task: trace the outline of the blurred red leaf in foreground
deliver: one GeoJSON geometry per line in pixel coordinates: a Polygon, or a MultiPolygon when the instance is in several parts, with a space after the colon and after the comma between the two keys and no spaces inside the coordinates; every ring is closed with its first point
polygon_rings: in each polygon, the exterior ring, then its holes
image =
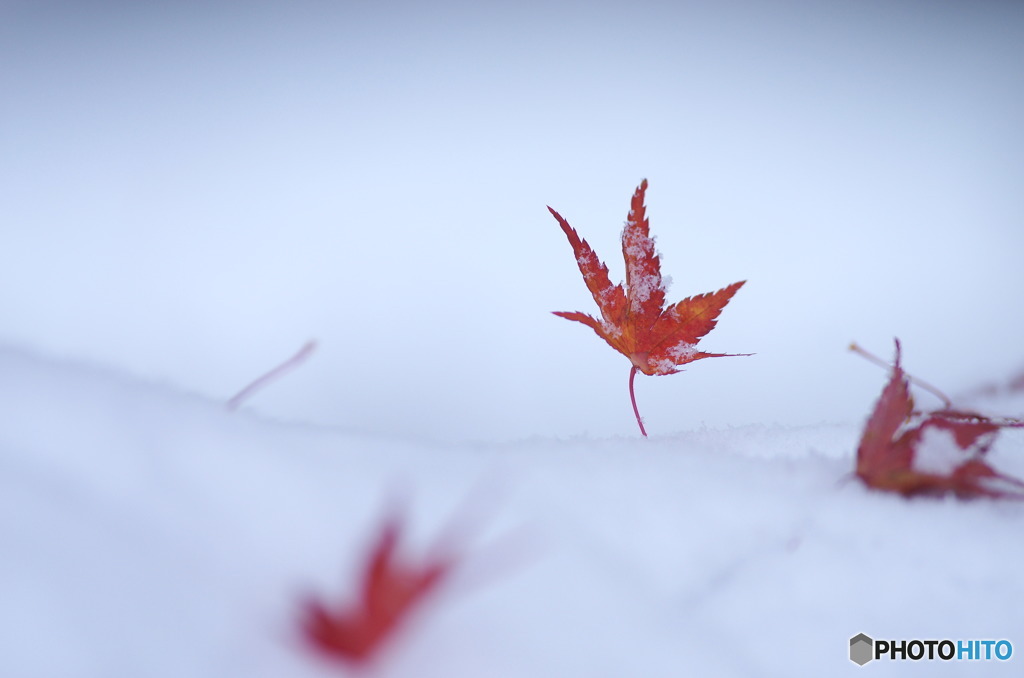
{"type": "Polygon", "coordinates": [[[382,645],[409,616],[412,612],[448,575],[455,564],[454,558],[436,556],[417,563],[402,562],[396,554],[402,534],[401,520],[393,514],[382,524],[366,562],[356,601],[350,605],[330,606],[315,599],[305,602],[301,629],[306,639],[314,648],[327,657],[356,664],[365,663],[377,653],[382,645]]]}
{"type": "MultiPolygon", "coordinates": [[[[992,497],[1024,499],[1024,482],[995,470],[981,458],[992,447],[1000,428],[1024,426],[1024,422],[1013,419],[996,420],[975,413],[952,409],[947,399],[944,409],[927,412],[915,411],[909,389],[910,379],[902,369],[900,344],[897,339],[892,376],[883,391],[866,425],[857,453],[856,475],[870,488],[898,493],[905,496],[954,494],[960,498],[992,497]],[[922,441],[928,431],[945,432],[966,458],[947,474],[923,471],[915,469],[915,460],[922,451],[922,441]]],[[[854,344],[851,349],[861,350],[854,344]]]]}

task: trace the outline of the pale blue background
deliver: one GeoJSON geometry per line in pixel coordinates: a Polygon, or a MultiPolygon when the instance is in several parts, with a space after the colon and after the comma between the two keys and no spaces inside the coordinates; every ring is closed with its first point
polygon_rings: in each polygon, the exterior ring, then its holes
{"type": "Polygon", "coordinates": [[[844,351],[851,339],[888,355],[894,334],[903,338],[907,368],[952,392],[1007,375],[1006,365],[1024,365],[1020,298],[1024,285],[1024,5],[1007,2],[875,2],[567,3],[295,3],[143,8],[131,3],[5,3],[0,20],[0,342],[63,357],[102,363],[223,400],[314,337],[321,347],[305,367],[256,396],[248,407],[270,415],[427,439],[506,439],[542,435],[637,435],[625,388],[629,363],[585,328],[549,314],[552,310],[594,310],[563,235],[544,205],[559,209],[622,278],[618,236],[635,184],[649,178],[648,209],[674,299],[749,279],[701,348],[757,356],[697,362],[684,375],[638,379],[638,398],[652,435],[707,426],[859,420],[866,416],[886,374],[844,351]]]}

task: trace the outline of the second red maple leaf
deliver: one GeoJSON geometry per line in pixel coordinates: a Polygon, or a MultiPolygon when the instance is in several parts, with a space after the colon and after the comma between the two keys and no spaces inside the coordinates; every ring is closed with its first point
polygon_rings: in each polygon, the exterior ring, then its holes
{"type": "MultiPolygon", "coordinates": [[[[1024,428],[1024,421],[1016,419],[994,419],[972,412],[952,408],[948,398],[932,390],[944,400],[944,409],[927,412],[916,411],[910,392],[910,378],[902,368],[900,344],[897,339],[891,376],[867,422],[857,452],[856,475],[869,488],[901,494],[905,496],[954,494],[961,498],[983,497],[1024,499],[1024,481],[997,471],[983,459],[1001,428],[1024,428]],[[921,453],[927,449],[926,436],[944,435],[963,458],[954,468],[943,473],[920,469],[921,453]]],[[[874,357],[855,344],[850,348],[875,361],[874,357]]]]}
{"type": "Polygon", "coordinates": [[[746,354],[706,353],[697,348],[698,341],[714,328],[721,311],[745,281],[734,283],[715,292],[697,295],[665,307],[665,284],[660,271],[660,259],[649,231],[644,202],[647,183],[646,178],[635,191],[622,235],[622,247],[626,271],[625,285],[612,285],[607,267],[590,247],[558,212],[548,207],[569,240],[585,282],[601,312],[601,319],[579,312],[554,312],[558,316],[585,324],[590,327],[613,348],[627,357],[631,363],[629,389],[634,412],[642,434],[647,435],[636,404],[633,383],[637,370],[649,375],[676,374],[679,366],[704,358],[746,354]]]}

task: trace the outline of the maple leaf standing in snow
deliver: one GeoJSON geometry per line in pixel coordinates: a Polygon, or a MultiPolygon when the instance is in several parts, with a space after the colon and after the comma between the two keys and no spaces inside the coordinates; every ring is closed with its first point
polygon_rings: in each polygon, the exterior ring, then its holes
{"type": "Polygon", "coordinates": [[[665,308],[665,286],[660,271],[660,259],[655,250],[643,201],[648,181],[644,179],[634,193],[629,214],[622,233],[622,246],[626,272],[625,284],[612,285],[607,267],[590,247],[558,212],[548,207],[569,240],[585,282],[601,312],[601,319],[579,312],[554,312],[558,316],[585,324],[590,327],[613,348],[627,357],[631,363],[629,389],[634,412],[642,434],[647,435],[636,405],[633,383],[637,370],[651,376],[677,373],[679,366],[704,358],[746,354],[706,353],[697,348],[698,341],[715,327],[721,311],[745,281],[735,283],[715,292],[693,296],[665,308]]]}

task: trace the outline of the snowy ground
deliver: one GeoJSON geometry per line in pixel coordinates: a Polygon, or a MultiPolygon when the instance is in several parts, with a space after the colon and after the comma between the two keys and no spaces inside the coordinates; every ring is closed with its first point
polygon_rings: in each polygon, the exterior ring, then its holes
{"type": "MultiPolygon", "coordinates": [[[[476,518],[476,527],[462,526],[471,554],[455,579],[424,606],[371,670],[374,676],[792,676],[866,671],[874,675],[1013,675],[1021,657],[996,665],[947,662],[853,665],[846,657],[848,638],[862,631],[875,638],[1007,638],[1024,649],[1022,503],[909,500],[869,492],[848,478],[862,417],[843,425],[685,430],[650,438],[538,439],[490,445],[433,445],[270,421],[245,412],[229,413],[221,403],[97,368],[45,359],[20,349],[0,350],[0,408],[5,414],[0,436],[3,561],[0,567],[0,674],[7,676],[325,676],[346,673],[312,656],[297,637],[298,602],[309,593],[344,597],[384,508],[403,497],[415,532],[413,550],[423,547],[456,516],[476,518]]],[[[1024,474],[1024,433],[1010,432],[995,446],[993,463],[1011,473],[1024,474]]]]}

